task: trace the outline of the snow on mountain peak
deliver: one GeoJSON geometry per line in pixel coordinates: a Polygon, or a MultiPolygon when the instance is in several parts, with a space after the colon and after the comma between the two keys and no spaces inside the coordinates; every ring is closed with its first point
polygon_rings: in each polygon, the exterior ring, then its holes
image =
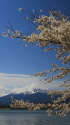
{"type": "Polygon", "coordinates": [[[0,86],[0,97],[5,96],[11,94],[22,94],[20,93],[27,94],[31,94],[40,92],[43,93],[47,93],[48,89],[45,84],[41,83],[36,84],[38,83],[34,83],[27,86],[18,88],[17,87],[15,88],[9,88],[2,86],[0,86]]]}
{"type": "Polygon", "coordinates": [[[35,93],[39,92],[44,93],[42,92],[47,93],[48,89],[46,86],[47,85],[34,83],[32,84],[27,86],[23,88],[15,88],[13,91],[13,93],[17,94],[22,93],[26,94],[29,93],[29,94],[34,93],[35,93]]]}

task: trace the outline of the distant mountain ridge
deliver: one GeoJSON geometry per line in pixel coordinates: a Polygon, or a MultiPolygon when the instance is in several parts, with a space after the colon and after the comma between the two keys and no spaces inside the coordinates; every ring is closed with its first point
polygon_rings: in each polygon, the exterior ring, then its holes
{"type": "Polygon", "coordinates": [[[0,97],[2,97],[12,93],[11,89],[8,88],[0,85],[0,97]]]}

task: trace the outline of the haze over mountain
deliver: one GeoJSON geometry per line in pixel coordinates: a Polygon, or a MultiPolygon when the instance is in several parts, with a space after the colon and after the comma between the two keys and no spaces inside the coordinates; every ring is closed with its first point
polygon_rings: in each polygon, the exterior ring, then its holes
{"type": "Polygon", "coordinates": [[[0,97],[5,96],[12,93],[12,90],[9,88],[2,86],[0,86],[0,97]]]}
{"type": "Polygon", "coordinates": [[[42,84],[43,83],[39,84],[34,83],[32,84],[25,87],[16,88],[18,87],[14,88],[10,88],[12,89],[2,86],[0,86],[0,97],[5,96],[11,94],[22,94],[20,93],[27,94],[31,94],[39,92],[43,93],[47,93],[48,87],[47,89],[46,85],[42,84]]]}

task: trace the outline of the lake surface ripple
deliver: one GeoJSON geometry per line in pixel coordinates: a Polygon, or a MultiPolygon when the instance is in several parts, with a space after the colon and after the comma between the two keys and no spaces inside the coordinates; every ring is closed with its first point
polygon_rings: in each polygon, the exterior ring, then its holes
{"type": "Polygon", "coordinates": [[[70,114],[69,114],[65,117],[62,118],[58,116],[49,116],[47,115],[46,110],[33,111],[23,110],[0,110],[0,125],[70,125],[70,114]]]}

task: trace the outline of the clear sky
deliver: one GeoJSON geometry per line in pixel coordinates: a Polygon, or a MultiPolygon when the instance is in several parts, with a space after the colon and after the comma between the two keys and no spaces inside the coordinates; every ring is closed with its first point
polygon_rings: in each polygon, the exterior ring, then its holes
{"type": "MultiPolygon", "coordinates": [[[[20,74],[31,75],[35,73],[39,72],[43,70],[50,69],[51,67],[51,63],[55,63],[54,62],[58,63],[58,61],[54,59],[55,52],[49,53],[47,53],[43,52],[43,50],[39,48],[34,46],[35,45],[30,45],[30,46],[26,48],[23,44],[17,44],[17,42],[22,42],[22,40],[18,39],[13,39],[5,37],[2,36],[2,32],[3,32],[7,31],[6,26],[9,26],[8,21],[9,19],[11,23],[15,30],[19,30],[23,32],[31,32],[30,24],[25,21],[22,17],[19,11],[18,12],[18,8],[22,8],[31,10],[32,11],[34,9],[38,11],[45,8],[48,10],[52,8],[53,6],[55,9],[56,10],[60,10],[66,14],[66,15],[70,16],[70,0],[0,0],[0,74],[2,78],[2,73],[9,74],[20,74]]],[[[0,81],[1,84],[3,82],[1,81],[0,81]]]]}

